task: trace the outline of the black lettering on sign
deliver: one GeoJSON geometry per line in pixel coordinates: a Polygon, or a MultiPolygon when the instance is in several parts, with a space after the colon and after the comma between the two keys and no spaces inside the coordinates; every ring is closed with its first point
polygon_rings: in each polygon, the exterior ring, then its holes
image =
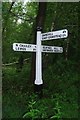
{"type": "Polygon", "coordinates": [[[45,33],[47,34],[43,34],[42,37],[42,38],[46,38],[45,39],[49,36],[52,36],[54,34],[52,33],[45,33]]]}
{"type": "Polygon", "coordinates": [[[35,47],[33,50],[34,51],[36,51],[35,47]]]}
{"type": "Polygon", "coordinates": [[[47,51],[45,48],[43,51],[47,51]]]}
{"type": "Polygon", "coordinates": [[[53,37],[54,36],[50,35],[49,34],[48,39],[53,37]]]}
{"type": "Polygon", "coordinates": [[[19,49],[22,50],[22,48],[19,49]]]}
{"type": "Polygon", "coordinates": [[[53,34],[52,33],[48,33],[47,36],[52,36],[53,34]]]}
{"type": "Polygon", "coordinates": [[[22,44],[20,44],[19,47],[22,47],[22,44]]]}
{"type": "Polygon", "coordinates": [[[21,44],[19,44],[19,47],[21,47],[21,44]]]}
{"type": "Polygon", "coordinates": [[[42,39],[47,39],[47,37],[42,37],[42,39]]]}
{"type": "Polygon", "coordinates": [[[63,37],[67,35],[65,34],[63,34],[63,37]]]}
{"type": "Polygon", "coordinates": [[[63,32],[64,33],[66,33],[65,29],[63,32]]]}
{"type": "Polygon", "coordinates": [[[45,48],[43,45],[43,50],[45,48]]]}
{"type": "Polygon", "coordinates": [[[42,37],[47,36],[47,34],[43,34],[42,37]]]}
{"type": "Polygon", "coordinates": [[[17,51],[17,47],[15,47],[16,52],[17,51]]]}
{"type": "Polygon", "coordinates": [[[51,51],[53,49],[50,47],[48,47],[48,50],[51,51]]]}
{"type": "Polygon", "coordinates": [[[20,46],[23,47],[24,47],[24,45],[20,46]]]}
{"type": "Polygon", "coordinates": [[[20,47],[26,47],[26,45],[24,44],[20,47]]]}
{"type": "Polygon", "coordinates": [[[52,48],[53,47],[45,46],[43,47],[43,51],[53,51],[52,48]]]}
{"type": "Polygon", "coordinates": [[[60,33],[59,37],[61,38],[62,35],[60,33]]]}
{"type": "Polygon", "coordinates": [[[20,50],[26,50],[26,48],[20,48],[20,50]]]}
{"type": "Polygon", "coordinates": [[[48,39],[58,37],[58,35],[53,35],[55,36],[49,36],[48,39]]]}
{"type": "Polygon", "coordinates": [[[58,38],[59,36],[60,35],[56,35],[54,36],[58,38]]]}
{"type": "Polygon", "coordinates": [[[47,49],[46,51],[51,51],[47,49]]]}
{"type": "Polygon", "coordinates": [[[63,50],[64,49],[60,48],[60,51],[63,52],[63,50]]]}
{"type": "Polygon", "coordinates": [[[18,44],[15,45],[18,47],[18,44]]]}
{"type": "Polygon", "coordinates": [[[29,48],[32,46],[30,45],[26,46],[29,48]]]}
{"type": "Polygon", "coordinates": [[[18,49],[19,51],[19,46],[18,49]]]}
{"type": "Polygon", "coordinates": [[[57,52],[59,51],[58,48],[54,48],[54,51],[57,52]]]}

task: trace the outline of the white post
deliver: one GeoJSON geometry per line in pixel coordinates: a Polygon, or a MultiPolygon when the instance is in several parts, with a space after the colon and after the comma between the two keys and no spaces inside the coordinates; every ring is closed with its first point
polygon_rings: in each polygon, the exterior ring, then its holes
{"type": "Polygon", "coordinates": [[[36,58],[36,76],[34,84],[39,85],[43,84],[42,75],[42,61],[41,48],[41,31],[37,31],[37,45],[36,58]]]}

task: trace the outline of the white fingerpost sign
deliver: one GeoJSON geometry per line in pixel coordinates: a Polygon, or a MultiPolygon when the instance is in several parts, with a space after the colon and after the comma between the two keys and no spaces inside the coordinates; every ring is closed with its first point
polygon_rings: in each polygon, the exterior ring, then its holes
{"type": "Polygon", "coordinates": [[[37,38],[36,45],[32,44],[18,43],[13,43],[13,50],[16,51],[22,51],[27,52],[25,51],[30,52],[36,52],[36,72],[34,84],[36,85],[40,85],[43,84],[42,75],[42,52],[53,53],[62,53],[63,52],[63,48],[62,47],[52,46],[47,46],[41,45],[41,41],[47,40],[58,39],[63,38],[67,38],[68,36],[68,30],[67,29],[51,32],[45,33],[41,33],[40,29],[38,29],[37,34],[37,38]]]}
{"type": "Polygon", "coordinates": [[[63,38],[67,38],[68,34],[68,30],[67,29],[63,29],[63,30],[54,31],[52,32],[42,33],[42,41],[46,40],[59,39],[63,38]]]}
{"type": "Polygon", "coordinates": [[[63,52],[63,48],[62,47],[50,46],[41,46],[41,47],[42,52],[53,53],[62,53],[63,52]]]}
{"type": "Polygon", "coordinates": [[[25,51],[36,52],[36,45],[30,44],[18,43],[13,43],[13,50],[16,51],[25,51]]]}

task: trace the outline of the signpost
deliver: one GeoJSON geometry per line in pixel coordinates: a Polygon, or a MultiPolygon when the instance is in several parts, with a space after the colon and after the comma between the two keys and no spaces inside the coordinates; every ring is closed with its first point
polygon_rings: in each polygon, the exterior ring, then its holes
{"type": "Polygon", "coordinates": [[[18,43],[13,43],[13,50],[16,51],[25,51],[36,52],[36,45],[30,44],[18,43]]]}
{"type": "MultiPolygon", "coordinates": [[[[37,52],[38,46],[38,45],[29,44],[19,43],[13,43],[13,50],[16,51],[21,51],[26,52],[24,51],[33,52],[37,52]]],[[[52,46],[48,46],[40,45],[40,51],[42,52],[55,53],[62,53],[63,52],[63,48],[61,47],[52,46]]],[[[39,42],[39,39],[38,40],[39,42]]],[[[40,41],[41,41],[41,40],[40,39],[40,41]]]]}
{"type": "Polygon", "coordinates": [[[63,52],[63,48],[62,47],[50,46],[41,46],[42,48],[42,52],[53,53],[62,53],[63,52]]]}
{"type": "Polygon", "coordinates": [[[47,46],[41,45],[41,41],[47,40],[58,39],[63,38],[67,38],[68,34],[68,30],[65,30],[67,29],[51,32],[45,33],[41,33],[41,31],[39,28],[37,31],[37,41],[36,45],[32,44],[18,43],[13,43],[13,50],[16,51],[22,51],[27,52],[25,51],[30,52],[36,52],[36,72],[34,84],[38,86],[38,88],[43,84],[42,75],[42,52],[53,53],[62,53],[63,52],[63,48],[61,47],[51,46],[47,46]]]}
{"type": "Polygon", "coordinates": [[[64,30],[60,30],[52,32],[42,33],[42,41],[46,40],[59,39],[63,38],[67,38],[68,34],[68,30],[66,29],[62,29],[64,30]]]}

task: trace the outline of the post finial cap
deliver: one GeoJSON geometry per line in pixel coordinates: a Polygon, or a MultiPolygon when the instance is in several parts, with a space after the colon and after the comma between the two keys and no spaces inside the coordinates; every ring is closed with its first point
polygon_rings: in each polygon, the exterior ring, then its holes
{"type": "Polygon", "coordinates": [[[42,27],[37,27],[37,31],[42,31],[42,27]]]}

